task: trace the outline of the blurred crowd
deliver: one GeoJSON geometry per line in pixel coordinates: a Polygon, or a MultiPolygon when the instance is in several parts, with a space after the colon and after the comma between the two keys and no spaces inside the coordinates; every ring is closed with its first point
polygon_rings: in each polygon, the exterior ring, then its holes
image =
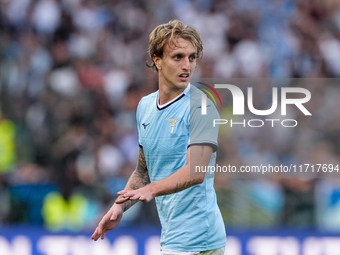
{"type": "MultiPolygon", "coordinates": [[[[126,181],[135,167],[138,153],[138,138],[136,128],[135,113],[140,97],[157,90],[157,75],[144,64],[150,61],[147,51],[149,34],[158,24],[177,19],[194,26],[201,34],[204,45],[204,54],[195,71],[194,78],[339,78],[340,74],[340,2],[333,0],[174,0],[168,1],[136,0],[1,0],[0,5],[0,222],[44,225],[52,230],[69,229],[92,229],[116,197],[116,192],[124,188],[126,181]]],[[[216,178],[216,187],[226,225],[234,226],[287,226],[316,227],[340,230],[340,182],[335,179],[319,179],[313,177],[302,179],[238,179],[216,178]]],[[[226,136],[227,142],[220,146],[220,155],[228,155],[220,161],[236,165],[255,162],[292,163],[311,163],[339,162],[340,149],[340,105],[337,101],[340,92],[335,79],[329,84],[317,83],[311,85],[312,96],[317,95],[308,106],[316,113],[308,124],[297,112],[291,114],[301,121],[298,127],[287,132],[277,128],[276,134],[229,131],[226,136]]],[[[140,223],[158,224],[154,203],[140,205],[130,209],[124,220],[125,224],[140,223]]]]}

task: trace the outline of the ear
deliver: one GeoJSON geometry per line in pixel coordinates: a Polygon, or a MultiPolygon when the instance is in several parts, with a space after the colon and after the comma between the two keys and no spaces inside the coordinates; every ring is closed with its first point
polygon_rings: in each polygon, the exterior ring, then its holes
{"type": "Polygon", "coordinates": [[[162,63],[161,58],[155,55],[153,56],[153,60],[158,70],[162,70],[161,69],[162,64],[160,63],[162,63]]]}

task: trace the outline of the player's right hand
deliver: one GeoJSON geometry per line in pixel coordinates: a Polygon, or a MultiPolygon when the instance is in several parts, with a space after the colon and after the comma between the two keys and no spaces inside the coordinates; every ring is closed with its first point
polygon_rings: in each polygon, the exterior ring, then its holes
{"type": "Polygon", "coordinates": [[[99,223],[91,238],[95,241],[97,241],[100,236],[102,240],[104,239],[107,232],[115,228],[119,223],[120,222],[123,215],[123,210],[122,206],[114,205],[113,205],[111,209],[104,215],[102,219],[99,223]]]}

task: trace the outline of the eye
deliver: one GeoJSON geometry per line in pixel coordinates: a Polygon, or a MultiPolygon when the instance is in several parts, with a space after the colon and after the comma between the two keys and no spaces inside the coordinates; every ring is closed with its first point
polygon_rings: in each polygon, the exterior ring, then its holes
{"type": "Polygon", "coordinates": [[[176,60],[180,60],[181,56],[179,55],[175,55],[174,58],[176,60]]]}
{"type": "Polygon", "coordinates": [[[192,62],[196,60],[196,56],[195,55],[191,55],[189,58],[190,61],[192,62]]]}

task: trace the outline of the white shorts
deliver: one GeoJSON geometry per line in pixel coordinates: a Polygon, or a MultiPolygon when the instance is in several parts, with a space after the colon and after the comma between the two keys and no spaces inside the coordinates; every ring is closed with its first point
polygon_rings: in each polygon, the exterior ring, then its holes
{"type": "Polygon", "coordinates": [[[161,251],[161,255],[224,255],[225,251],[225,247],[217,249],[208,251],[196,252],[185,252],[181,251],[167,250],[163,250],[161,251]]]}

